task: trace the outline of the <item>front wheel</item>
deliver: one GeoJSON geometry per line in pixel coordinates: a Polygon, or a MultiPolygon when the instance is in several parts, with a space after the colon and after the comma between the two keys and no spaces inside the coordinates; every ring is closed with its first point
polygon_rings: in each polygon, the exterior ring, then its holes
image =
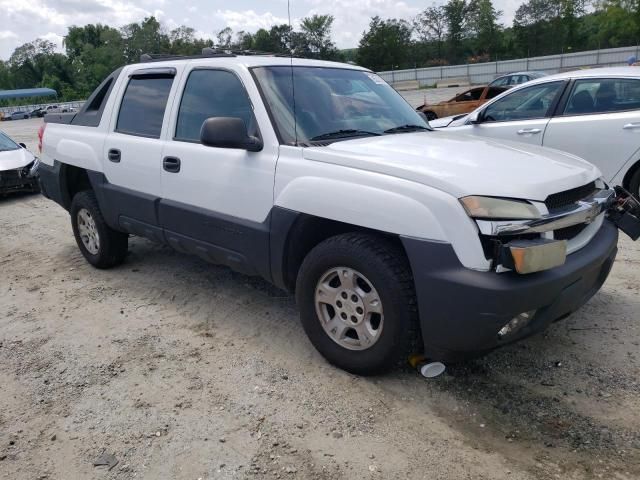
{"type": "Polygon", "coordinates": [[[110,268],[122,263],[126,256],[128,248],[128,235],[110,228],[104,220],[94,193],[90,191],[83,191],[74,196],[70,210],[72,226],[76,241],[81,252],[88,262],[97,268],[103,269],[110,268]]]}
{"type": "Polygon", "coordinates": [[[419,340],[416,303],[412,275],[405,255],[401,248],[390,239],[378,235],[351,233],[333,237],[316,246],[306,257],[300,269],[296,287],[296,296],[304,329],[314,346],[330,363],[355,374],[368,375],[380,373],[406,361],[408,356],[414,352],[419,340]]]}

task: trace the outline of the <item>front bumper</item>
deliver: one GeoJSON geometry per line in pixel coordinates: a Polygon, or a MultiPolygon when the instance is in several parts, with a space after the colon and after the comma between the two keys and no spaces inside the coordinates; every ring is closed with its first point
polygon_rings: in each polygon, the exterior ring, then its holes
{"type": "Polygon", "coordinates": [[[602,226],[586,247],[568,256],[564,265],[546,271],[525,275],[509,272],[502,273],[473,271],[461,265],[451,245],[405,237],[402,240],[413,271],[425,351],[429,358],[446,361],[453,361],[480,355],[503,345],[520,339],[542,330],[551,323],[572,313],[589,300],[600,288],[608,276],[617,252],[618,229],[609,220],[605,220],[602,226]],[[509,337],[499,338],[498,331],[516,316],[536,309],[535,317],[524,327],[509,337]]]}
{"type": "Polygon", "coordinates": [[[17,192],[37,192],[39,188],[37,175],[32,175],[30,172],[30,166],[18,169],[0,171],[0,194],[5,194],[17,192]]]}

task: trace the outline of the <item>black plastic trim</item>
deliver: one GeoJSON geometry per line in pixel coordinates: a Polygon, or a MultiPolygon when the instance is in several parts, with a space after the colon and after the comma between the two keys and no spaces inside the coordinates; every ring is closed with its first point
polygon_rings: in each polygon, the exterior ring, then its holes
{"type": "Polygon", "coordinates": [[[514,272],[499,273],[473,271],[462,266],[450,244],[403,237],[401,239],[410,262],[414,277],[425,353],[432,358],[445,361],[454,361],[480,355],[507,343],[518,340],[542,330],[554,321],[564,317],[576,310],[598,291],[608,276],[617,252],[618,230],[607,219],[599,231],[587,246],[568,256],[565,264],[550,270],[527,275],[520,275],[514,272]],[[511,338],[499,339],[497,332],[515,316],[533,310],[538,310],[531,322],[511,338]]]}
{"type": "Polygon", "coordinates": [[[101,121],[105,108],[114,86],[121,72],[123,67],[120,67],[109,75],[92,93],[85,102],[80,110],[72,119],[71,123],[74,125],[92,127],[98,127],[101,121]],[[97,109],[90,109],[96,97],[100,95],[107,84],[109,85],[104,95],[100,105],[97,109]]]}
{"type": "Polygon", "coordinates": [[[145,78],[149,77],[160,78],[171,78],[175,77],[177,73],[177,69],[173,67],[156,67],[152,68],[145,68],[136,70],[130,73],[129,76],[131,78],[145,78]]]}
{"type": "Polygon", "coordinates": [[[60,162],[54,161],[53,167],[41,161],[38,166],[38,180],[40,185],[41,193],[47,198],[54,201],[67,210],[68,206],[66,204],[63,192],[62,178],[60,174],[61,166],[60,162]]]}

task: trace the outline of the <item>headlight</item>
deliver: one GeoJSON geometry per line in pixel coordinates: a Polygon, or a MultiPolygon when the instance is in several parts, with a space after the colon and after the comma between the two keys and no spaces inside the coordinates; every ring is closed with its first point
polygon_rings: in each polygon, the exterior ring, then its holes
{"type": "Polygon", "coordinates": [[[478,196],[470,196],[459,199],[470,217],[481,219],[500,219],[509,220],[513,219],[520,220],[541,218],[541,216],[538,210],[528,201],[478,196]]]}

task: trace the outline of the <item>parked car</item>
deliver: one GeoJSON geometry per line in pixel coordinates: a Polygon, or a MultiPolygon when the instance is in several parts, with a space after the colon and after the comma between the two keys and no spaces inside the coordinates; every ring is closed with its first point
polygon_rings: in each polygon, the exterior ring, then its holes
{"type": "Polygon", "coordinates": [[[612,184],[619,184],[640,197],[640,73],[636,67],[613,67],[569,72],[545,77],[514,88],[468,115],[437,120],[431,126],[472,135],[517,141],[563,150],[585,159],[596,165],[603,173],[605,180],[612,184]]]}
{"type": "Polygon", "coordinates": [[[29,117],[29,113],[30,112],[18,110],[20,111],[15,111],[8,115],[4,117],[4,120],[11,120],[28,119],[29,117]]]}
{"type": "Polygon", "coordinates": [[[456,95],[452,99],[434,104],[425,104],[417,108],[417,110],[424,113],[429,121],[442,117],[470,112],[487,101],[504,92],[507,88],[501,87],[479,86],[481,87],[475,87],[456,95]]]}
{"type": "Polygon", "coordinates": [[[70,212],[71,225],[81,254],[96,268],[110,268],[125,261],[129,235],[141,235],[250,275],[257,275],[296,295],[304,328],[314,346],[333,364],[357,374],[372,374],[407,360],[407,355],[421,349],[430,359],[447,361],[477,355],[532,334],[579,308],[603,285],[617,253],[618,226],[640,237],[640,224],[632,202],[606,185],[596,167],[574,156],[533,146],[518,147],[430,129],[426,121],[391,87],[372,71],[346,64],[265,56],[236,56],[228,53],[187,59],[170,58],[126,66],[109,75],[76,114],[47,115],[39,133],[42,147],[41,184],[44,194],[70,212]]]}
{"type": "Polygon", "coordinates": [[[40,118],[44,116],[45,114],[45,110],[42,108],[37,108],[33,110],[29,113],[30,118],[40,118]]]}
{"type": "Polygon", "coordinates": [[[516,72],[500,76],[493,80],[489,85],[493,87],[502,87],[509,88],[529,81],[547,76],[548,74],[544,72],[530,71],[532,72],[527,71],[523,72],[516,72]]]}
{"type": "Polygon", "coordinates": [[[35,156],[28,151],[23,143],[17,143],[1,131],[0,133],[0,195],[4,196],[9,193],[24,191],[28,191],[35,192],[39,191],[37,175],[37,166],[38,162],[35,156]]]}

